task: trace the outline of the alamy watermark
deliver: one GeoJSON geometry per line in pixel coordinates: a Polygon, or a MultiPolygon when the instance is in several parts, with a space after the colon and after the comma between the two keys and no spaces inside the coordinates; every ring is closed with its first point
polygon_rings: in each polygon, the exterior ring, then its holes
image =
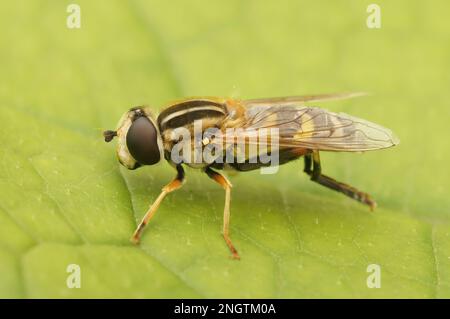
{"type": "Polygon", "coordinates": [[[66,283],[67,287],[71,289],[76,288],[81,288],[81,269],[79,265],[77,264],[69,264],[66,269],[66,272],[69,273],[68,278],[67,276],[66,283]]]}
{"type": "Polygon", "coordinates": [[[381,269],[380,265],[376,264],[370,264],[369,266],[368,264],[366,271],[371,274],[367,277],[366,282],[368,288],[381,288],[381,269]]]}
{"type": "Polygon", "coordinates": [[[366,20],[366,24],[369,29],[377,29],[381,28],[381,9],[379,5],[377,4],[372,4],[368,5],[366,10],[369,15],[366,20]]]}
{"type": "Polygon", "coordinates": [[[223,131],[215,127],[210,127],[204,130],[202,120],[195,120],[193,126],[193,130],[185,127],[180,127],[173,129],[170,133],[169,139],[175,142],[170,155],[171,161],[177,164],[183,163],[195,165],[196,164],[213,164],[211,163],[237,165],[245,163],[247,165],[255,164],[255,166],[260,168],[262,174],[273,174],[278,171],[279,159],[279,128],[273,128],[250,129],[238,128],[227,128],[223,131]]]}
{"type": "Polygon", "coordinates": [[[79,5],[77,4],[69,4],[66,10],[69,15],[67,16],[66,23],[67,28],[72,29],[77,29],[81,28],[81,9],[79,5]]]}

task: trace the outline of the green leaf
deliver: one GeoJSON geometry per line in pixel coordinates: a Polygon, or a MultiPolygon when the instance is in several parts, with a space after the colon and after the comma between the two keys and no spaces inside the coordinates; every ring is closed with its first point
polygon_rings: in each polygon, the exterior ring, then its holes
{"type": "Polygon", "coordinates": [[[323,1],[229,1],[225,2],[185,1],[77,1],[81,8],[81,29],[66,28],[68,1],[3,1],[0,5],[0,116],[2,120],[0,131],[0,297],[54,298],[101,297],[153,298],[276,297],[290,298],[309,297],[405,297],[450,298],[450,245],[449,148],[444,138],[449,137],[448,78],[450,45],[447,40],[450,24],[445,15],[450,8],[447,1],[435,1],[432,7],[406,1],[378,1],[382,11],[382,29],[367,29],[367,4],[355,0],[345,4],[323,1]],[[369,192],[378,200],[379,208],[373,213],[358,203],[310,182],[302,172],[301,160],[284,166],[275,175],[260,175],[258,171],[229,177],[233,181],[231,236],[243,260],[231,260],[221,234],[224,191],[199,172],[187,170],[187,185],[167,198],[145,232],[141,246],[134,246],[128,241],[138,221],[166,183],[175,175],[173,169],[165,163],[131,172],[119,166],[114,154],[114,146],[102,142],[101,130],[113,128],[121,114],[131,106],[149,104],[157,111],[170,100],[195,95],[237,96],[247,98],[335,92],[343,91],[372,91],[369,97],[319,105],[365,118],[393,129],[402,140],[398,148],[362,154],[322,153],[324,173],[369,192]],[[81,268],[81,288],[67,288],[67,266],[75,263],[81,268]],[[368,265],[381,266],[381,288],[367,288],[368,265]]]}

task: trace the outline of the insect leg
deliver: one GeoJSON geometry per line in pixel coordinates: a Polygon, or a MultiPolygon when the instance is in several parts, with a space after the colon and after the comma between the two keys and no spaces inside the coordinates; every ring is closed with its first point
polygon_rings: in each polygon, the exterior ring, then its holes
{"type": "Polygon", "coordinates": [[[225,204],[224,209],[223,232],[223,236],[232,254],[232,258],[237,259],[241,259],[237,251],[233,245],[229,236],[230,209],[231,193],[231,189],[232,185],[224,176],[208,167],[205,170],[206,174],[212,179],[219,184],[225,189],[225,204]]]}
{"type": "Polygon", "coordinates": [[[304,157],[304,172],[309,175],[311,175],[312,171],[311,169],[312,165],[312,158],[311,154],[306,154],[304,157]]]}
{"type": "Polygon", "coordinates": [[[372,211],[376,206],[376,202],[371,198],[369,194],[362,192],[355,188],[349,185],[339,182],[332,178],[322,174],[321,171],[320,157],[318,151],[313,151],[313,155],[309,154],[305,155],[305,165],[304,172],[310,176],[312,181],[316,182],[324,186],[334,190],[342,193],[351,198],[369,206],[372,211]],[[311,169],[311,163],[313,168],[311,169]]]}
{"type": "Polygon", "coordinates": [[[143,231],[145,227],[153,217],[162,201],[166,195],[180,188],[184,180],[184,171],[181,165],[176,166],[177,171],[177,175],[170,183],[163,187],[161,192],[157,198],[147,211],[140,223],[137,227],[131,239],[132,243],[138,244],[140,240],[143,231]]]}

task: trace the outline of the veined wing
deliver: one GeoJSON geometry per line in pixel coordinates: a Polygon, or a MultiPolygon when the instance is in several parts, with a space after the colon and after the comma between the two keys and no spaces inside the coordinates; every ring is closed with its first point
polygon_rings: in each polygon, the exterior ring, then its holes
{"type": "Polygon", "coordinates": [[[276,106],[270,106],[250,105],[246,110],[246,120],[242,126],[244,130],[238,134],[248,134],[253,131],[265,131],[265,134],[270,134],[267,129],[274,128],[278,129],[278,143],[280,147],[291,147],[330,151],[364,151],[380,149],[391,147],[399,143],[398,140],[390,130],[374,123],[342,113],[336,113],[316,107],[297,107],[288,105],[276,106]]]}
{"type": "Polygon", "coordinates": [[[297,105],[302,105],[309,102],[319,102],[337,100],[341,100],[364,96],[368,93],[360,92],[348,92],[346,93],[334,93],[330,94],[310,95],[296,96],[284,97],[266,98],[245,100],[243,103],[249,107],[254,106],[263,106],[297,105]]]}

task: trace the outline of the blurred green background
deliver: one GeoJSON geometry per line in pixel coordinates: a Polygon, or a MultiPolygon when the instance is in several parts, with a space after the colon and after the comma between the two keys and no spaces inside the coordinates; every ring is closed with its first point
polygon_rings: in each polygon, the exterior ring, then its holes
{"type": "Polygon", "coordinates": [[[448,1],[380,1],[382,24],[380,30],[366,27],[368,1],[137,1],[76,1],[81,7],[81,29],[66,28],[68,1],[21,1],[1,1],[0,11],[0,298],[102,297],[159,298],[263,297],[284,298],[349,297],[450,298],[450,258],[449,137],[450,29],[448,1]],[[128,243],[137,222],[174,172],[166,163],[133,171],[123,170],[115,159],[114,146],[103,142],[101,130],[114,128],[121,114],[130,107],[149,103],[156,111],[171,100],[187,96],[204,95],[249,98],[335,92],[364,90],[373,94],[368,97],[319,105],[331,110],[345,112],[388,126],[401,138],[401,145],[392,149],[362,154],[322,153],[324,173],[372,193],[380,207],[373,213],[361,205],[310,182],[303,173],[300,161],[282,167],[277,175],[260,175],[258,171],[230,177],[233,183],[231,234],[243,260],[232,261],[221,234],[224,192],[200,173],[188,169],[186,187],[167,198],[147,230],[140,248],[128,243]],[[369,289],[366,284],[368,264],[381,265],[381,289],[369,289]],[[66,285],[68,264],[81,266],[81,289],[69,289],[66,285]]]}

